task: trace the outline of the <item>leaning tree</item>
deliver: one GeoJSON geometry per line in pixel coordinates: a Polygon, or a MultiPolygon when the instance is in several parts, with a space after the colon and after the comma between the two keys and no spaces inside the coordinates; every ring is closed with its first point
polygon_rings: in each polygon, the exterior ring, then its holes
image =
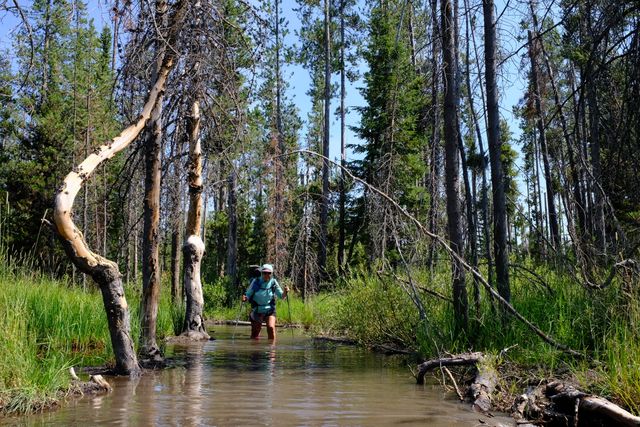
{"type": "Polygon", "coordinates": [[[133,142],[145,127],[157,102],[164,92],[168,77],[177,59],[176,43],[190,2],[183,0],[177,0],[172,9],[166,39],[167,45],[171,47],[166,49],[154,83],[150,90],[138,119],[110,141],[98,148],[67,175],[55,197],[53,218],[54,222],[53,228],[62,244],[65,251],[73,263],[79,270],[92,277],[101,290],[116,362],[115,370],[116,374],[134,375],[139,372],[139,366],[130,332],[130,316],[124,293],[121,274],[116,263],[92,251],[88,246],[83,235],[73,222],[73,203],[83,185],[100,165],[124,149],[133,142]]]}

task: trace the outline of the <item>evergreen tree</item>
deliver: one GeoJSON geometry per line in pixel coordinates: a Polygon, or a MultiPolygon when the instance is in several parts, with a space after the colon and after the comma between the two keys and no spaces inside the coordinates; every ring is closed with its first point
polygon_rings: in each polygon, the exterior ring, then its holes
{"type": "MultiPolygon", "coordinates": [[[[361,92],[367,104],[360,109],[362,120],[356,131],[366,144],[355,148],[354,152],[364,154],[363,160],[354,164],[358,166],[358,172],[366,181],[379,188],[412,212],[422,212],[425,208],[422,202],[424,189],[418,185],[425,172],[422,157],[426,140],[420,125],[421,115],[426,102],[422,90],[425,84],[422,76],[418,75],[411,61],[409,38],[406,28],[400,26],[401,11],[399,5],[387,2],[372,8],[368,26],[369,42],[363,55],[370,69],[364,76],[365,85],[361,92]]],[[[394,213],[385,202],[372,195],[367,195],[367,214],[368,219],[367,244],[371,259],[384,259],[396,250],[395,236],[399,231],[394,224],[394,213]]]]}

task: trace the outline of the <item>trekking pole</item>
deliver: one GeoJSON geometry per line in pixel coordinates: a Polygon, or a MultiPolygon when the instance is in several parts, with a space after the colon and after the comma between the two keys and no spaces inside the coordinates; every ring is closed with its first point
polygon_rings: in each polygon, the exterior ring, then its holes
{"type": "Polygon", "coordinates": [[[244,301],[241,301],[240,309],[239,310],[236,319],[232,336],[232,340],[236,339],[235,338],[235,334],[237,329],[237,327],[242,310],[244,303],[244,301]]]}
{"type": "Polygon", "coordinates": [[[286,297],[288,309],[289,321],[289,326],[291,330],[291,334],[293,338],[293,333],[291,311],[289,299],[289,292],[287,292],[287,296],[286,297]]]}

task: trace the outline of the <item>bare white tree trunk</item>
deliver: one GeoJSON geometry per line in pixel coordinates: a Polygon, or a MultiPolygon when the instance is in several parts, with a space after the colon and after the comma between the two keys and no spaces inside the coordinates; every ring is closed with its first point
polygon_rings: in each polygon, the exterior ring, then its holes
{"type": "Polygon", "coordinates": [[[203,316],[204,300],[203,296],[200,271],[202,258],[204,254],[205,246],[200,234],[200,228],[202,217],[202,193],[203,189],[202,176],[202,156],[200,140],[200,114],[199,101],[194,101],[192,105],[192,111],[188,121],[189,143],[188,178],[189,194],[190,198],[186,232],[187,237],[183,247],[184,265],[184,289],[186,297],[186,311],[182,335],[195,340],[208,340],[209,336],[205,329],[203,316]]]}

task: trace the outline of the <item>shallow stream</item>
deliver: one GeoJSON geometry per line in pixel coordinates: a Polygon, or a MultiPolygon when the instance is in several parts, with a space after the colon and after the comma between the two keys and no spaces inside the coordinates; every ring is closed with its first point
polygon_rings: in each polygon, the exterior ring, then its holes
{"type": "Polygon", "coordinates": [[[71,400],[56,411],[21,418],[0,420],[0,424],[10,424],[30,426],[52,425],[187,426],[234,426],[257,425],[290,426],[346,426],[369,425],[439,426],[514,425],[508,417],[489,418],[472,412],[466,404],[457,403],[451,395],[443,393],[440,385],[417,386],[409,370],[398,358],[375,354],[359,348],[312,340],[298,331],[280,330],[275,345],[264,339],[250,340],[248,327],[238,326],[234,334],[233,326],[214,326],[212,334],[216,339],[209,342],[167,346],[167,354],[176,360],[178,367],[145,374],[139,379],[107,378],[114,390],[106,395],[71,400]]]}

